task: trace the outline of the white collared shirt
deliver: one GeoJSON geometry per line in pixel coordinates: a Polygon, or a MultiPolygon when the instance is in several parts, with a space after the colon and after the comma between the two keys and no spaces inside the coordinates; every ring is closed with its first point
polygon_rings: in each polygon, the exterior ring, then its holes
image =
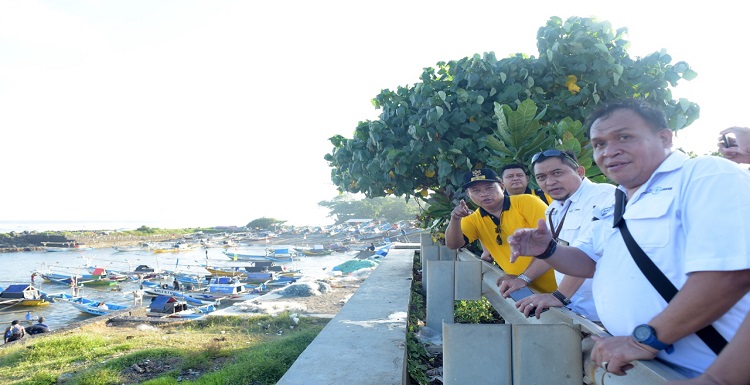
{"type": "MultiPolygon", "coordinates": [[[[750,269],[750,201],[746,198],[750,190],[750,174],[735,164],[723,158],[709,156],[690,159],[682,153],[673,152],[657,169],[648,181],[637,190],[629,199],[623,216],[634,239],[649,257],[678,289],[684,285],[690,273],[698,271],[730,271],[750,269]]],[[[598,262],[593,280],[596,308],[603,324],[613,336],[630,335],[635,326],[648,322],[667,307],[667,303],[638,268],[628,250],[618,228],[612,228],[614,208],[597,209],[597,215],[601,220],[594,222],[588,234],[580,237],[571,245],[578,247],[598,262]]],[[[702,373],[717,356],[693,333],[674,343],[674,353],[659,352],[658,358],[702,373]]],[[[732,338],[750,309],[750,293],[712,324],[728,341],[732,338]]]]}
{"type": "MultiPolygon", "coordinates": [[[[565,201],[554,200],[550,205],[545,215],[551,232],[557,229],[564,215],[565,219],[558,235],[558,239],[570,243],[577,239],[580,234],[586,234],[582,230],[590,227],[594,216],[595,207],[609,207],[614,204],[615,190],[614,185],[603,183],[597,184],[584,177],[579,188],[565,201]],[[551,214],[552,223],[548,222],[551,214]]],[[[587,279],[570,299],[571,304],[566,307],[594,321],[599,321],[594,302],[592,288],[592,279],[587,279]]],[[[555,277],[559,286],[565,275],[555,270],[555,277]]]]}

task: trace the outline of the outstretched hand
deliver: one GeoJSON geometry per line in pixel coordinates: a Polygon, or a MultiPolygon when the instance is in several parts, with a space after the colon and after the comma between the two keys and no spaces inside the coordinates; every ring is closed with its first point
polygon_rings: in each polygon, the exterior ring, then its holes
{"type": "Polygon", "coordinates": [[[515,262],[521,256],[533,256],[541,254],[546,250],[552,237],[552,235],[547,226],[545,219],[539,219],[537,228],[519,228],[507,239],[511,249],[510,261],[515,262]]]}
{"type": "Polygon", "coordinates": [[[469,215],[473,213],[473,210],[471,210],[463,199],[461,199],[458,205],[452,210],[451,214],[451,218],[454,219],[460,219],[469,215]]]}

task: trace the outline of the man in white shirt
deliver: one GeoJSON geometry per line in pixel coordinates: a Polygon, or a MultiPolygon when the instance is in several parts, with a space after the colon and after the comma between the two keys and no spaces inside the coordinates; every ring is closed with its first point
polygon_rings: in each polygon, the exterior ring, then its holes
{"type": "Polygon", "coordinates": [[[540,221],[536,229],[519,229],[508,239],[512,250],[511,259],[524,255],[545,259],[556,269],[566,274],[593,278],[596,308],[602,322],[613,337],[593,337],[596,342],[591,355],[592,360],[613,374],[622,375],[633,366],[632,361],[658,358],[691,377],[703,372],[716,359],[717,339],[701,338],[695,333],[711,325],[725,341],[733,337],[750,308],[750,250],[750,201],[746,198],[750,187],[750,173],[727,160],[717,157],[690,158],[684,154],[671,151],[672,133],[663,112],[641,101],[628,100],[603,105],[587,119],[596,164],[609,178],[619,184],[622,205],[596,210],[597,221],[590,227],[589,235],[582,235],[568,247],[555,243],[544,221],[540,221]],[[624,243],[623,221],[646,256],[678,291],[668,304],[638,266],[624,243]]]}
{"type": "MultiPolygon", "coordinates": [[[[553,199],[545,214],[548,227],[553,229],[553,236],[559,244],[567,244],[575,240],[582,231],[592,224],[594,209],[598,207],[611,207],[614,202],[614,186],[610,184],[596,184],[585,178],[585,169],[579,165],[574,154],[550,148],[533,156],[531,165],[534,177],[543,191],[553,199]]],[[[536,294],[522,299],[516,302],[516,307],[527,316],[534,314],[538,318],[543,311],[550,307],[567,307],[593,321],[599,321],[594,303],[590,279],[568,276],[555,271],[558,290],[552,293],[536,294]]],[[[518,276],[503,276],[498,281],[499,291],[506,298],[513,292],[526,286],[531,281],[552,267],[543,260],[534,260],[524,273],[518,276]]]]}

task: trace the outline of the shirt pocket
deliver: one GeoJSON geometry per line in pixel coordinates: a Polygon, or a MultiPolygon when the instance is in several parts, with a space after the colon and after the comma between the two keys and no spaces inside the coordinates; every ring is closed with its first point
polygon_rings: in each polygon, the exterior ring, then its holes
{"type": "Polygon", "coordinates": [[[634,239],[642,248],[651,247],[663,247],[670,244],[675,225],[670,214],[670,209],[674,202],[674,195],[669,191],[663,191],[658,194],[645,194],[638,199],[632,206],[628,206],[623,216],[634,239]]]}

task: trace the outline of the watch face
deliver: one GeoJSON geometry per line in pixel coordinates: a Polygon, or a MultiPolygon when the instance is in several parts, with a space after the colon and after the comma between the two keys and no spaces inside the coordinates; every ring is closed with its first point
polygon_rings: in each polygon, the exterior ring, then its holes
{"type": "Polygon", "coordinates": [[[645,341],[646,340],[652,335],[652,331],[650,327],[647,325],[639,325],[634,329],[633,334],[634,338],[639,342],[645,341]]]}

